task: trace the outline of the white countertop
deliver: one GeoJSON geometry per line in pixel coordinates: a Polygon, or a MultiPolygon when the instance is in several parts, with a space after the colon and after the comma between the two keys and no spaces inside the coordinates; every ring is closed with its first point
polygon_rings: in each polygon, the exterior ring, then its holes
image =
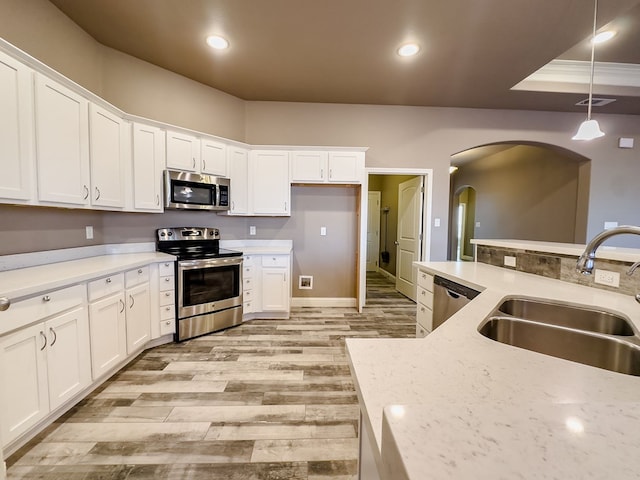
{"type": "Polygon", "coordinates": [[[283,254],[290,254],[293,248],[293,244],[292,240],[221,240],[219,245],[223,248],[238,250],[242,251],[245,254],[253,254],[257,255],[264,254],[270,255],[283,254]]]}
{"type": "Polygon", "coordinates": [[[21,298],[99,277],[157,262],[168,261],[175,261],[175,256],[157,252],[139,252],[137,253],[122,253],[103,255],[24,268],[0,272],[0,297],[7,297],[13,302],[21,298]]]}
{"type": "MultiPolygon", "coordinates": [[[[552,253],[577,257],[581,256],[585,249],[586,245],[582,244],[574,244],[525,240],[503,239],[472,239],[471,243],[477,245],[487,246],[552,253]]],[[[621,261],[626,262],[635,262],[640,260],[640,249],[617,247],[602,245],[596,250],[596,258],[621,261]]]]}
{"type": "MultiPolygon", "coordinates": [[[[566,468],[573,463],[583,468],[558,476],[542,467],[543,459],[529,455],[540,445],[552,448],[555,444],[546,442],[545,436],[559,435],[567,429],[559,423],[553,432],[533,416],[523,417],[527,425],[509,429],[500,424],[502,412],[515,418],[534,408],[542,416],[554,411],[559,404],[586,404],[597,431],[605,433],[616,426],[609,421],[611,405],[629,402],[630,414],[623,423],[628,427],[621,433],[640,445],[640,420],[637,415],[640,402],[640,377],[620,374],[548,356],[489,340],[477,332],[477,327],[505,296],[516,294],[597,306],[624,313],[640,330],[640,307],[632,297],[478,263],[464,262],[428,262],[417,264],[422,268],[481,290],[481,294],[427,337],[419,339],[347,339],[347,346],[365,422],[373,434],[373,451],[379,455],[382,443],[382,458],[405,472],[392,478],[422,479],[427,470],[433,479],[486,478],[514,478],[513,472],[530,464],[532,469],[524,473],[523,478],[588,478],[587,462],[578,461],[579,449],[560,458],[566,468]],[[465,447],[463,443],[487,441],[493,442],[504,461],[491,463],[480,475],[473,465],[477,458],[463,454],[476,447],[465,447]],[[450,455],[435,459],[423,456],[430,445],[424,431],[432,427],[446,432],[447,424],[433,427],[430,418],[452,421],[451,433],[441,439],[450,455]],[[392,418],[388,438],[394,442],[386,446],[382,439],[383,409],[392,405],[404,405],[404,418],[392,418]],[[515,447],[514,434],[532,449],[515,447]],[[464,416],[478,420],[476,429],[464,416]]],[[[624,478],[629,460],[607,478],[624,478]]],[[[609,449],[598,451],[600,456],[608,456],[609,449]]],[[[627,455],[637,457],[637,447],[627,455]]]]}

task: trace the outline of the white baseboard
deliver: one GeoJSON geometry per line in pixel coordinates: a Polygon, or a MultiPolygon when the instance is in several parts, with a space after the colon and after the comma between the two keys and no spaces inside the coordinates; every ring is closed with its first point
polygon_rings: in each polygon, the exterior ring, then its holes
{"type": "Polygon", "coordinates": [[[379,267],[378,272],[379,273],[384,276],[391,281],[395,283],[396,281],[396,277],[392,274],[385,270],[379,267]]]}
{"type": "Polygon", "coordinates": [[[293,297],[291,300],[291,307],[314,307],[329,308],[333,307],[348,308],[357,308],[357,303],[356,298],[336,297],[337,298],[327,297],[293,297]]]}

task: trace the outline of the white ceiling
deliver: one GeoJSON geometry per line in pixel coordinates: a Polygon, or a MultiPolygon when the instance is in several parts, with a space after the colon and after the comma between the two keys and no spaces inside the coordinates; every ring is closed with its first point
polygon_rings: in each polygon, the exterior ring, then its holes
{"type": "MultiPolygon", "coordinates": [[[[49,0],[98,41],[98,42],[247,100],[522,109],[561,111],[586,111],[573,105],[586,97],[588,78],[583,71],[590,52],[588,41],[593,23],[593,3],[589,0],[184,0],[49,0]],[[523,91],[511,88],[556,59],[562,60],[566,78],[553,69],[555,77],[531,78],[523,91]],[[208,48],[203,39],[210,34],[221,34],[230,41],[230,49],[219,53],[208,48]],[[400,58],[394,51],[407,40],[419,43],[423,50],[414,58],[400,58]],[[573,61],[575,68],[566,68],[566,61],[573,61]]],[[[640,59],[640,0],[600,0],[599,27],[612,22],[620,32],[610,43],[598,47],[596,61],[628,64],[625,72],[637,72],[640,59]]],[[[640,85],[612,85],[605,75],[596,78],[607,86],[596,85],[595,93],[614,97],[618,100],[594,112],[640,114],[640,85]]],[[[626,75],[613,73],[617,83],[627,83],[626,75]]]]}

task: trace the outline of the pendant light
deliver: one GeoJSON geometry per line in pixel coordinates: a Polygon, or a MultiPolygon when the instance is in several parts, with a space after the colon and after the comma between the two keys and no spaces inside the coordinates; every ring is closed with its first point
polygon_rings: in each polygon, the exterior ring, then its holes
{"type": "Polygon", "coordinates": [[[588,105],[588,111],[587,120],[581,123],[576,134],[571,138],[574,140],[591,140],[606,135],[601,131],[597,121],[591,119],[592,101],[593,86],[594,80],[595,58],[595,48],[596,42],[593,41],[596,35],[596,28],[598,4],[598,0],[594,0],[595,5],[594,10],[593,33],[592,32],[591,51],[590,74],[588,105]]]}

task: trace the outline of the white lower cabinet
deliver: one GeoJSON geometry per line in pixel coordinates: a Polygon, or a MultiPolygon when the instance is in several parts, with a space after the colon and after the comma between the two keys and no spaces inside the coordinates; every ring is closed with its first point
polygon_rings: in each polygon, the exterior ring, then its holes
{"type": "Polygon", "coordinates": [[[0,398],[0,424],[2,428],[2,443],[6,445],[27,431],[54,410],[91,384],[88,317],[86,307],[82,304],[73,309],[0,338],[0,383],[2,387],[0,398]]]}
{"type": "Polygon", "coordinates": [[[89,311],[92,374],[94,379],[98,379],[119,364],[124,361],[127,355],[126,340],[126,320],[125,313],[124,292],[121,291],[90,304],[89,311]]]}
{"type": "Polygon", "coordinates": [[[290,255],[266,255],[262,257],[261,285],[262,289],[262,311],[267,312],[288,312],[290,308],[291,287],[290,284],[290,255]]]}
{"type": "Polygon", "coordinates": [[[419,270],[417,278],[417,295],[416,336],[417,338],[424,337],[432,331],[433,305],[433,276],[425,271],[419,270]]]}
{"type": "MultiPolygon", "coordinates": [[[[143,267],[147,269],[147,277],[145,282],[127,289],[125,294],[126,310],[127,354],[131,354],[142,349],[146,343],[150,340],[150,326],[151,316],[150,293],[150,288],[148,280],[148,267],[143,267]]],[[[142,268],[131,272],[141,275],[144,270],[142,268]]]]}
{"type": "Polygon", "coordinates": [[[174,262],[165,262],[160,264],[158,269],[159,281],[159,317],[160,321],[159,330],[159,336],[175,333],[175,320],[176,316],[175,301],[175,275],[174,262]]]}
{"type": "Polygon", "coordinates": [[[245,315],[259,311],[260,311],[260,305],[257,296],[258,290],[256,287],[257,280],[256,279],[256,271],[258,268],[255,261],[256,257],[255,255],[244,255],[243,260],[243,315],[245,315]]]}

